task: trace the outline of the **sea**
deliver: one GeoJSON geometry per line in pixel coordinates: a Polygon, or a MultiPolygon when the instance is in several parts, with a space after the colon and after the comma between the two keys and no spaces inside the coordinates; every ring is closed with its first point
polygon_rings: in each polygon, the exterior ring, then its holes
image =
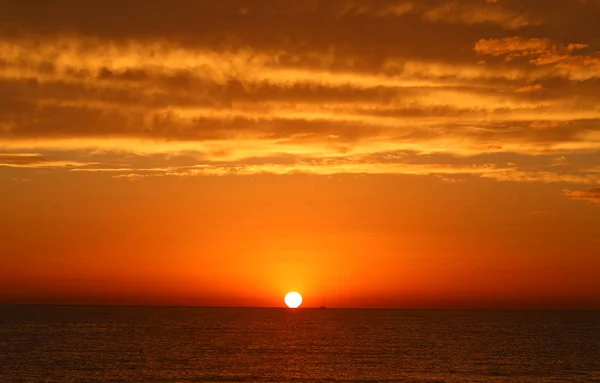
{"type": "Polygon", "coordinates": [[[0,306],[0,383],[49,382],[178,382],[427,382],[431,383],[502,382],[600,382],[600,312],[520,311],[461,311],[361,309],[191,308],[60,306],[0,306]]]}

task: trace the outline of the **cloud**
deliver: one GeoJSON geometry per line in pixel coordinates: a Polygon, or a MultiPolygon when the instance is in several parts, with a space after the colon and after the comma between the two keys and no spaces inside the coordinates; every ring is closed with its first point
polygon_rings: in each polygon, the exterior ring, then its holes
{"type": "MultiPolygon", "coordinates": [[[[417,171],[400,160],[394,165],[380,159],[393,152],[414,157],[441,156],[440,167],[462,164],[468,160],[474,166],[509,162],[506,156],[533,156],[540,163],[558,156],[590,156],[600,151],[600,96],[597,91],[594,37],[579,32],[573,20],[564,20],[573,27],[568,36],[544,36],[536,25],[555,22],[551,13],[572,8],[503,1],[355,1],[337,0],[284,3],[270,0],[251,4],[235,0],[207,5],[202,2],[186,2],[187,8],[149,2],[143,9],[128,0],[117,9],[111,2],[97,3],[92,16],[87,5],[61,0],[31,8],[9,1],[0,17],[0,108],[0,151],[36,153],[37,158],[3,160],[12,166],[70,167],[108,173],[164,173],[184,170],[167,159],[173,156],[187,156],[198,174],[251,172],[248,166],[278,175],[297,172],[326,173],[402,174],[417,171]],[[130,156],[154,159],[129,164],[130,156]],[[335,162],[360,157],[362,161],[335,162]],[[115,166],[84,165],[96,162],[115,166]],[[98,22],[109,15],[111,23],[98,22]],[[518,27],[524,36],[513,36],[518,27]]],[[[517,169],[515,165],[487,178],[543,182],[551,178],[543,167],[517,169]]],[[[590,161],[565,169],[560,179],[574,183],[590,181],[581,169],[590,168],[590,161]]],[[[582,12],[592,5],[583,5],[572,12],[582,12]]]]}
{"type": "MultiPolygon", "coordinates": [[[[245,90],[251,90],[258,86],[274,86],[287,88],[299,85],[330,87],[347,87],[352,89],[438,87],[447,86],[448,82],[439,80],[397,75],[392,76],[383,74],[354,71],[350,62],[344,67],[332,70],[326,53],[306,52],[301,55],[285,50],[263,51],[250,48],[202,49],[190,49],[172,41],[159,41],[148,42],[131,40],[118,42],[89,37],[62,35],[52,36],[22,35],[17,38],[0,40],[0,54],[4,65],[0,66],[0,78],[21,81],[33,79],[42,83],[80,84],[87,87],[121,90],[134,90],[143,94],[159,94],[177,87],[181,92],[194,85],[206,87],[204,92],[237,83],[245,90]]],[[[353,57],[346,59],[352,61],[353,57]]]]}
{"type": "Polygon", "coordinates": [[[506,62],[525,58],[531,64],[538,66],[548,66],[555,69],[555,74],[579,80],[586,80],[600,77],[600,52],[582,53],[578,52],[589,48],[589,44],[577,43],[561,44],[546,38],[528,38],[517,36],[504,38],[482,39],[475,44],[474,50],[480,54],[503,57],[506,62]]]}
{"type": "Polygon", "coordinates": [[[496,24],[508,29],[517,29],[528,26],[540,25],[542,21],[540,18],[528,13],[522,13],[506,8],[497,1],[447,1],[436,6],[426,10],[423,15],[424,19],[431,21],[442,21],[451,23],[472,25],[475,24],[496,24]]]}
{"type": "Polygon", "coordinates": [[[498,38],[482,39],[475,44],[474,49],[477,53],[498,56],[507,56],[510,60],[517,57],[528,56],[541,55],[556,49],[556,45],[549,39],[545,38],[526,38],[518,36],[513,37],[498,38]]]}
{"type": "Polygon", "coordinates": [[[83,162],[68,160],[63,160],[47,157],[37,153],[0,153],[0,167],[27,168],[67,168],[82,167],[92,165],[96,165],[99,163],[89,162],[83,162]]]}
{"type": "Polygon", "coordinates": [[[229,153],[233,159],[284,152],[292,154],[310,151],[317,157],[349,151],[360,153],[382,150],[407,150],[423,153],[445,152],[457,155],[476,155],[483,151],[539,154],[552,151],[576,150],[589,151],[600,147],[598,139],[578,139],[576,127],[569,137],[558,137],[542,142],[523,127],[520,131],[514,127],[525,122],[535,123],[542,113],[551,125],[600,118],[600,112],[551,99],[524,99],[512,94],[513,86],[507,84],[505,92],[498,92],[488,81],[519,79],[519,75],[501,75],[483,68],[436,63],[386,61],[383,73],[316,69],[312,67],[281,65],[283,59],[254,51],[197,51],[165,42],[145,43],[139,40],[119,43],[78,36],[27,36],[1,42],[0,48],[6,50],[5,60],[15,71],[4,71],[7,89],[14,89],[15,95],[4,111],[0,110],[0,121],[5,117],[4,140],[0,147],[17,150],[71,150],[78,149],[147,152],[184,151],[195,150],[209,156],[213,153],[229,153]],[[42,68],[53,59],[52,70],[42,68]],[[508,122],[514,125],[508,132],[505,127],[508,122]]]}
{"type": "Polygon", "coordinates": [[[482,177],[487,178],[491,178],[499,181],[522,182],[558,183],[587,184],[596,185],[600,185],[600,176],[593,174],[563,174],[555,172],[545,171],[524,171],[517,169],[511,169],[505,171],[493,172],[482,174],[482,177]]]}
{"type": "Polygon", "coordinates": [[[342,17],[366,15],[374,17],[402,16],[414,10],[415,7],[413,1],[381,2],[379,3],[375,2],[368,2],[353,0],[348,0],[338,4],[337,15],[338,17],[342,17]]]}
{"type": "MultiPolygon", "coordinates": [[[[506,169],[500,168],[493,164],[477,165],[420,164],[411,163],[366,161],[359,158],[339,158],[324,160],[303,160],[285,164],[228,164],[224,163],[218,164],[209,164],[179,167],[138,169],[132,168],[101,168],[71,169],[75,172],[100,172],[115,173],[114,178],[142,178],[154,176],[197,176],[258,175],[263,174],[280,175],[305,174],[327,176],[342,174],[367,175],[371,174],[404,175],[417,175],[422,176],[427,175],[444,176],[467,175],[479,175],[487,173],[505,171],[506,169]]],[[[458,182],[453,179],[442,177],[445,182],[458,182]]]]}
{"type": "Polygon", "coordinates": [[[564,124],[558,121],[534,121],[529,124],[530,128],[539,129],[550,129],[559,127],[564,124]]]}
{"type": "Polygon", "coordinates": [[[535,92],[543,90],[543,86],[540,84],[533,84],[535,85],[531,85],[523,86],[517,89],[515,92],[520,93],[528,93],[535,92]]]}
{"type": "Polygon", "coordinates": [[[569,199],[587,201],[595,203],[600,203],[600,188],[592,188],[594,189],[582,190],[569,190],[567,189],[563,191],[564,195],[568,197],[569,199]]]}
{"type": "Polygon", "coordinates": [[[520,12],[509,8],[505,5],[494,1],[455,1],[457,0],[428,2],[418,1],[393,1],[381,2],[353,1],[349,0],[340,4],[337,13],[339,17],[366,15],[373,17],[397,17],[409,14],[418,14],[425,20],[429,22],[435,22],[472,25],[479,24],[495,24],[507,29],[518,29],[523,27],[541,24],[541,19],[529,13],[520,12]]]}

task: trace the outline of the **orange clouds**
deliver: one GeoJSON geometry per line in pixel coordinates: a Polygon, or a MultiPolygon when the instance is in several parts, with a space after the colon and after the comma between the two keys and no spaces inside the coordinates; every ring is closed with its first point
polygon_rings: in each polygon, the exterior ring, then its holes
{"type": "MultiPolygon", "coordinates": [[[[505,4],[495,1],[469,0],[420,1],[410,0],[369,1],[353,0],[330,0],[281,6],[281,4],[267,6],[267,13],[274,15],[293,15],[314,13],[331,14],[338,18],[363,16],[376,18],[393,17],[401,17],[407,15],[416,15],[428,22],[466,25],[487,24],[497,25],[507,29],[518,29],[523,27],[542,24],[542,20],[534,14],[513,9],[505,4]]],[[[241,7],[240,13],[247,16],[261,12],[263,7],[259,5],[241,7]]]]}
{"type": "Polygon", "coordinates": [[[586,174],[582,175],[572,174],[563,174],[555,172],[545,171],[539,172],[531,172],[515,170],[492,172],[483,174],[482,177],[487,178],[492,178],[501,181],[524,182],[562,183],[583,184],[588,184],[593,185],[600,184],[600,176],[593,174],[586,174]]]}
{"type": "Polygon", "coordinates": [[[528,56],[541,55],[549,51],[554,49],[554,45],[550,39],[530,38],[526,38],[517,36],[513,37],[494,39],[482,39],[477,42],[474,47],[475,51],[481,54],[485,54],[497,56],[506,56],[509,60],[517,57],[528,56]]]}
{"type": "Polygon", "coordinates": [[[578,200],[587,201],[595,203],[600,203],[600,188],[593,188],[595,189],[581,190],[577,191],[569,190],[564,190],[564,194],[569,198],[574,200],[578,200]]]}
{"type": "Polygon", "coordinates": [[[25,168],[73,168],[91,165],[97,165],[98,163],[89,162],[91,163],[68,160],[62,160],[42,155],[38,153],[0,153],[0,167],[25,168]]]}
{"type": "Polygon", "coordinates": [[[574,79],[581,80],[600,77],[600,52],[595,52],[587,54],[581,54],[577,52],[588,48],[589,44],[573,43],[566,45],[555,42],[549,39],[531,38],[526,38],[517,36],[513,37],[496,39],[484,39],[480,40],[475,44],[474,49],[477,53],[481,54],[504,57],[505,61],[510,61],[521,58],[525,58],[532,64],[539,66],[552,66],[556,71],[556,75],[568,76],[574,79]]]}
{"type": "MultiPolygon", "coordinates": [[[[482,31],[512,30],[552,21],[539,9],[515,7],[507,2],[464,1],[398,2],[380,0],[375,2],[343,1],[301,3],[283,7],[274,3],[261,5],[223,4],[203,9],[205,34],[182,33],[178,28],[188,20],[175,8],[177,25],[161,20],[156,31],[145,35],[130,32],[120,24],[96,26],[95,33],[85,33],[77,18],[63,20],[73,28],[54,27],[44,33],[28,21],[26,12],[13,5],[7,11],[24,26],[0,34],[0,81],[8,91],[0,96],[0,149],[8,153],[35,152],[41,157],[24,165],[51,168],[72,166],[75,170],[177,175],[252,174],[408,174],[441,175],[458,173],[514,181],[590,183],[584,164],[568,169],[559,177],[548,176],[542,166],[536,169],[520,168],[519,160],[507,170],[495,156],[510,155],[543,157],[570,154],[588,156],[600,150],[598,96],[593,83],[597,62],[589,42],[562,44],[550,38],[511,36],[487,38],[482,31]],[[277,24],[272,16],[300,18],[305,21],[306,29],[277,24]],[[211,28],[211,11],[224,15],[225,36],[211,28]],[[308,21],[321,18],[334,22],[333,30],[323,30],[308,21]],[[161,156],[161,161],[130,163],[129,156],[161,156]],[[189,158],[185,166],[169,163],[173,155],[189,158]],[[437,156],[427,164],[419,164],[424,156],[437,156]],[[482,62],[478,56],[491,57],[491,62],[482,62]],[[269,32],[276,27],[281,30],[280,36],[269,32]],[[241,23],[257,23],[252,27],[240,27],[241,23]],[[363,32],[357,34],[355,24],[360,23],[363,32]]],[[[126,21],[149,30],[147,21],[142,18],[126,21]]],[[[18,166],[6,160],[4,166],[18,166]]]]}
{"type": "MultiPolygon", "coordinates": [[[[321,163],[313,161],[303,161],[289,165],[277,164],[237,165],[200,165],[188,167],[177,167],[161,169],[109,168],[87,168],[73,169],[73,171],[84,172],[107,172],[114,173],[113,178],[132,178],[156,176],[194,176],[259,175],[263,174],[276,175],[285,175],[302,174],[327,176],[341,174],[379,175],[383,174],[394,175],[426,175],[439,176],[472,175],[494,178],[486,174],[506,172],[507,168],[500,168],[492,164],[476,166],[468,166],[433,164],[387,163],[374,163],[364,162],[348,159],[340,159],[340,160],[321,163]]],[[[447,182],[455,182],[454,179],[444,178],[447,182]]]]}
{"type": "Polygon", "coordinates": [[[518,29],[526,26],[537,25],[542,23],[541,19],[529,13],[520,13],[506,8],[496,1],[479,2],[467,1],[448,1],[442,3],[437,6],[427,10],[424,14],[424,19],[431,21],[443,21],[452,23],[472,25],[489,23],[499,25],[507,29],[518,29]]]}
{"type": "Polygon", "coordinates": [[[540,84],[535,84],[533,85],[523,86],[517,89],[515,92],[520,93],[527,93],[539,91],[543,89],[543,86],[540,84]]]}

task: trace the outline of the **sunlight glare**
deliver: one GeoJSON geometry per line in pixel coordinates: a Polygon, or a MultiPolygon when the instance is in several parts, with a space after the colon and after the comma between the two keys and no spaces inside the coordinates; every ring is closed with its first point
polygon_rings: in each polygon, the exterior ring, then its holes
{"type": "Polygon", "coordinates": [[[286,305],[290,308],[296,308],[300,306],[302,302],[302,297],[299,293],[295,292],[289,292],[285,297],[284,301],[286,305]]]}

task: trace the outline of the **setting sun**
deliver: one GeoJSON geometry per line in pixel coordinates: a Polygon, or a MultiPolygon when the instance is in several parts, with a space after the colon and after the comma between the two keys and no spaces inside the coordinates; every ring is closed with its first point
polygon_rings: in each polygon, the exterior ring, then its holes
{"type": "Polygon", "coordinates": [[[302,302],[302,297],[299,293],[295,292],[290,292],[285,296],[284,300],[286,305],[290,308],[296,308],[300,306],[302,302]]]}

